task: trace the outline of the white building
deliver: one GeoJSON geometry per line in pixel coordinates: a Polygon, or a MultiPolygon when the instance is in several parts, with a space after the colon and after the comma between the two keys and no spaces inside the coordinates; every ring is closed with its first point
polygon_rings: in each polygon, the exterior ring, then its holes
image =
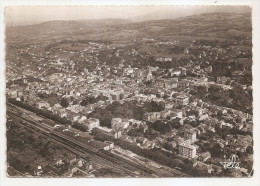
{"type": "Polygon", "coordinates": [[[115,130],[121,129],[121,130],[125,129],[129,127],[129,121],[125,120],[124,120],[121,118],[113,118],[111,121],[111,127],[115,130]]]}
{"type": "Polygon", "coordinates": [[[179,153],[184,156],[190,158],[195,158],[196,156],[196,147],[192,145],[187,141],[184,142],[180,144],[179,145],[179,153]]]}
{"type": "Polygon", "coordinates": [[[88,127],[89,132],[90,131],[94,128],[98,127],[100,124],[100,123],[99,119],[94,118],[90,118],[86,120],[85,119],[84,125],[88,127]]]}

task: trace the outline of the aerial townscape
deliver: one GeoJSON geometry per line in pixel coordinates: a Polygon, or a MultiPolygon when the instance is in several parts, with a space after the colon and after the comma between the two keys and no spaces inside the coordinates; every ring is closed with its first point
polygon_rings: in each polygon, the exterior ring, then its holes
{"type": "Polygon", "coordinates": [[[6,27],[6,105],[7,173],[10,177],[173,177],[251,177],[253,162],[252,59],[252,35],[251,12],[241,13],[223,13],[213,12],[170,19],[137,21],[121,19],[79,20],[57,20],[28,25],[6,27]]]}

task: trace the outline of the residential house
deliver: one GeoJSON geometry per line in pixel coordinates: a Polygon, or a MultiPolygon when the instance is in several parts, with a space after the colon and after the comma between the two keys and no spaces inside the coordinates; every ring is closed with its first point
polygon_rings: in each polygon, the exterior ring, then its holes
{"type": "Polygon", "coordinates": [[[220,126],[220,128],[227,129],[232,129],[233,127],[233,125],[229,123],[227,123],[223,121],[221,121],[220,126]]]}
{"type": "Polygon", "coordinates": [[[145,121],[154,122],[160,118],[161,114],[160,112],[148,112],[144,114],[143,118],[145,121]]]}
{"type": "Polygon", "coordinates": [[[11,98],[17,98],[18,94],[17,96],[17,91],[10,91],[12,92],[8,92],[8,94],[10,97],[11,98]]]}
{"type": "Polygon", "coordinates": [[[184,87],[184,88],[189,86],[190,82],[189,84],[189,81],[183,80],[178,82],[178,87],[184,87]]]}
{"type": "Polygon", "coordinates": [[[210,152],[206,151],[208,152],[204,152],[198,155],[198,160],[204,162],[211,158],[211,156],[210,152]]]}
{"type": "Polygon", "coordinates": [[[36,103],[36,107],[39,109],[46,108],[46,109],[50,107],[49,103],[48,103],[44,101],[41,101],[36,103]]]}
{"type": "Polygon", "coordinates": [[[171,120],[177,118],[181,118],[179,119],[183,118],[183,112],[181,110],[175,109],[174,108],[172,109],[171,110],[170,118],[171,120]]]}
{"type": "Polygon", "coordinates": [[[209,118],[208,114],[203,114],[205,115],[201,115],[199,118],[199,121],[207,120],[209,118]]]}
{"type": "Polygon", "coordinates": [[[136,137],[134,140],[135,142],[141,144],[139,145],[144,145],[148,140],[145,138],[141,136],[140,137],[136,137]]]}
{"type": "Polygon", "coordinates": [[[174,78],[174,79],[167,80],[169,81],[164,80],[164,87],[168,89],[175,88],[177,88],[178,79],[174,78]]]}
{"type": "Polygon", "coordinates": [[[168,109],[161,111],[160,113],[160,117],[161,119],[165,119],[171,114],[171,110],[166,110],[168,109]]]}
{"type": "Polygon", "coordinates": [[[161,57],[156,57],[155,61],[158,62],[171,62],[172,61],[172,57],[163,57],[159,56],[161,57]]]}
{"type": "Polygon", "coordinates": [[[189,101],[189,97],[184,95],[180,95],[175,98],[175,102],[179,104],[180,105],[188,105],[189,101]]]}
{"type": "Polygon", "coordinates": [[[222,84],[226,84],[227,80],[228,79],[224,76],[220,77],[217,77],[217,83],[222,84]]]}

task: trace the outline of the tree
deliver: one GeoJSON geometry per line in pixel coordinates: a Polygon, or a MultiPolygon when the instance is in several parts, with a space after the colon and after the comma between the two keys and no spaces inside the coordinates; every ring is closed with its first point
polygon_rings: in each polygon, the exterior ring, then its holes
{"type": "Polygon", "coordinates": [[[215,157],[220,157],[222,154],[221,148],[220,144],[216,143],[212,144],[211,148],[209,150],[210,154],[211,154],[215,157]]]}
{"type": "Polygon", "coordinates": [[[167,150],[173,151],[174,149],[173,145],[171,144],[173,143],[167,142],[162,146],[167,150]]]}
{"type": "Polygon", "coordinates": [[[164,134],[171,131],[172,129],[171,124],[169,123],[165,123],[164,121],[158,120],[153,124],[153,128],[158,131],[162,133],[163,134],[164,134]]]}
{"type": "Polygon", "coordinates": [[[69,103],[67,99],[63,97],[64,98],[61,98],[60,104],[61,106],[66,108],[67,107],[69,106],[69,103]]]}
{"type": "Polygon", "coordinates": [[[81,124],[77,122],[75,122],[74,124],[73,122],[73,127],[83,132],[86,132],[88,129],[89,128],[85,125],[81,124]]]}
{"type": "Polygon", "coordinates": [[[165,103],[161,102],[159,102],[151,101],[152,112],[159,112],[165,109],[165,103]]]}
{"type": "Polygon", "coordinates": [[[87,97],[81,101],[80,105],[83,106],[87,106],[85,105],[96,103],[98,100],[99,102],[99,99],[91,96],[89,97],[87,97]]]}
{"type": "Polygon", "coordinates": [[[104,109],[98,108],[94,110],[89,116],[90,117],[96,118],[100,120],[100,125],[103,126],[110,128],[111,128],[111,121],[113,117],[114,119],[114,117],[108,109],[104,109]]]}
{"type": "Polygon", "coordinates": [[[230,85],[231,83],[231,79],[229,77],[226,82],[226,85],[230,85]]]}
{"type": "Polygon", "coordinates": [[[246,152],[249,154],[253,154],[253,147],[252,146],[248,146],[246,149],[246,152]]]}

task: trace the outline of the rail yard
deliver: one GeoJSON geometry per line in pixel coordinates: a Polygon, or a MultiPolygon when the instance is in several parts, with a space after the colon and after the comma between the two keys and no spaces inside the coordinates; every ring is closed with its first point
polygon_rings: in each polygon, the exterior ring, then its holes
{"type": "MultiPolygon", "coordinates": [[[[119,171],[127,176],[136,177],[156,177],[161,176],[168,177],[173,176],[172,170],[168,172],[160,170],[160,171],[154,168],[141,165],[135,162],[129,160],[105,150],[99,147],[95,147],[93,144],[89,145],[88,142],[83,142],[82,140],[78,140],[67,135],[61,132],[56,130],[55,127],[50,126],[47,124],[37,121],[30,117],[30,112],[23,109],[15,106],[11,104],[8,104],[7,109],[7,115],[12,118],[18,123],[22,125],[29,130],[39,135],[44,135],[53,141],[53,142],[61,144],[63,148],[71,152],[84,159],[89,161],[94,164],[98,167],[103,167],[110,168],[116,171],[119,171]]],[[[176,171],[174,176],[178,176],[178,172],[176,171]]]]}

